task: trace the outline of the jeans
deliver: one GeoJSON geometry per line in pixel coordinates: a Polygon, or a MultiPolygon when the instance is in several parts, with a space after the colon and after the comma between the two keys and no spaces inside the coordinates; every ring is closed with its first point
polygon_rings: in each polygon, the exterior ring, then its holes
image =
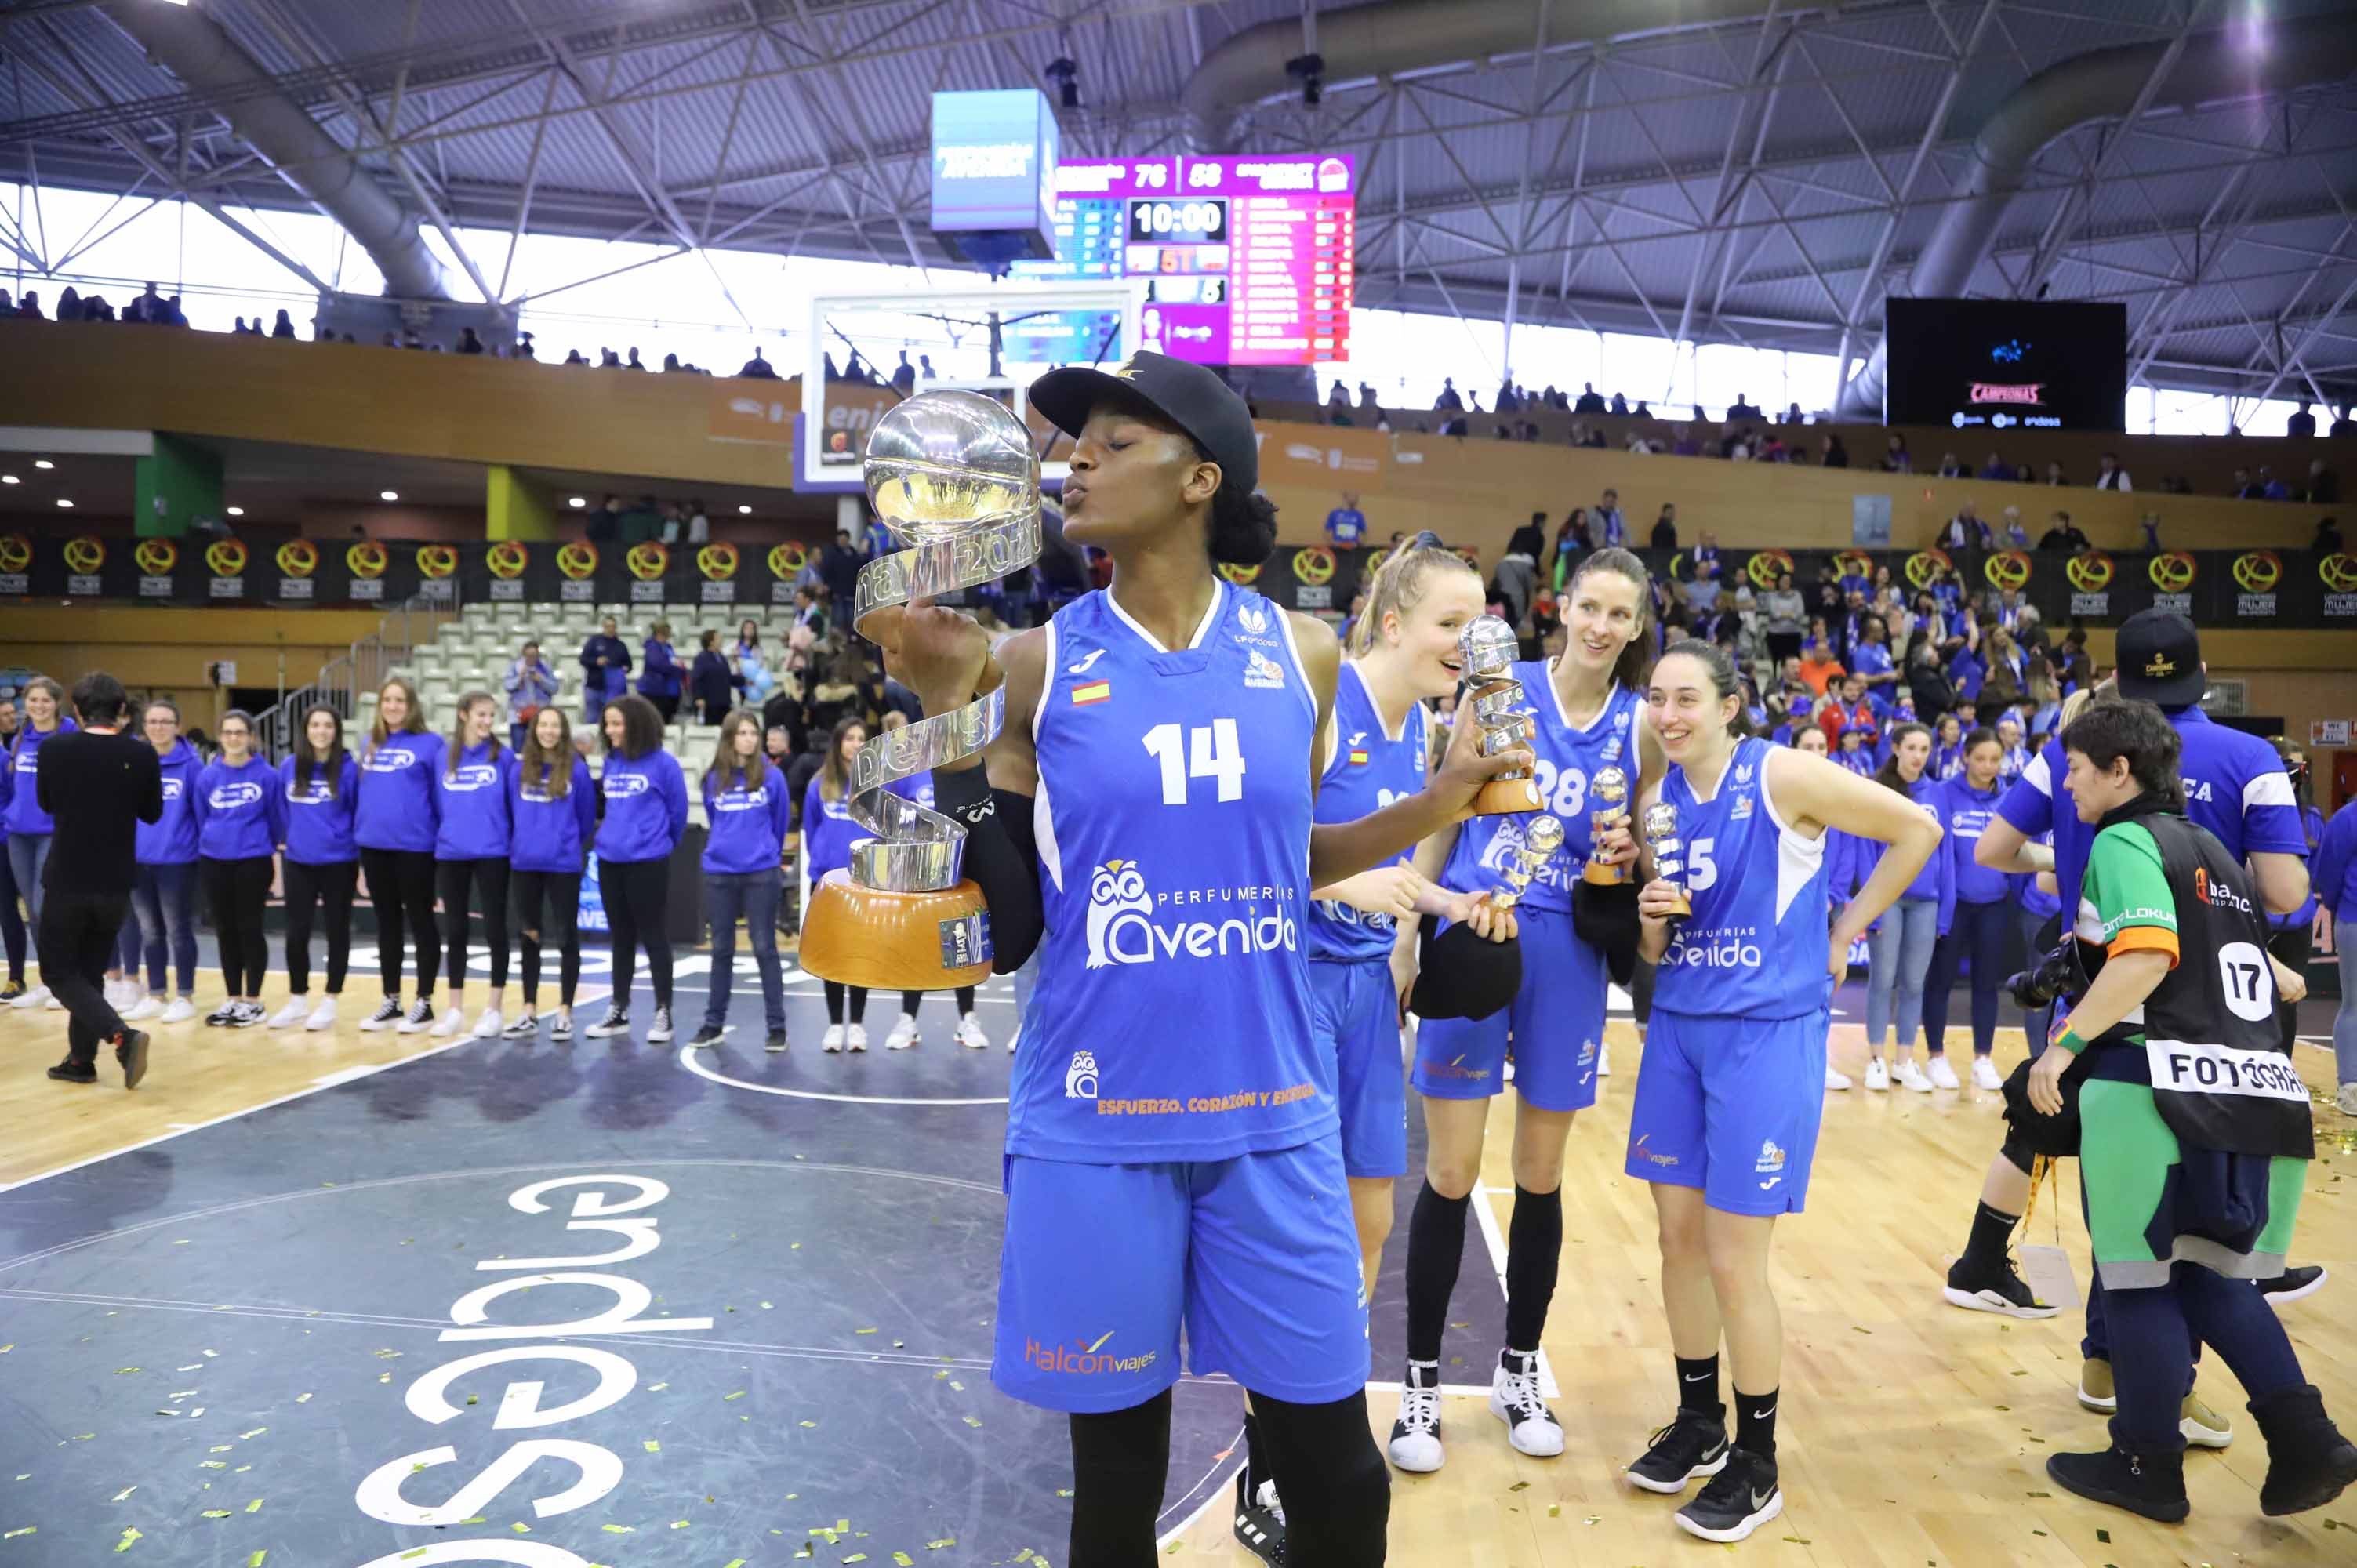
{"type": "Polygon", "coordinates": [[[528,1014],[535,1009],[541,972],[544,931],[553,931],[560,935],[561,1004],[568,1009],[574,1004],[580,972],[578,902],[584,873],[514,870],[511,877],[516,919],[522,948],[523,1007],[528,1014]],[[543,922],[544,908],[549,918],[543,922]]]}
{"type": "Polygon", "coordinates": [[[748,874],[705,873],[705,884],[712,944],[712,963],[704,1023],[707,1028],[717,1028],[725,1022],[732,990],[737,922],[743,918],[760,977],[767,1030],[774,1033],[785,1029],[785,1015],[781,968],[777,948],[776,913],[781,891],[781,874],[774,867],[748,874]]]}
{"type": "MultiPolygon", "coordinates": [[[[198,953],[194,922],[199,865],[193,863],[137,866],[131,900],[145,966],[148,993],[159,998],[167,993],[167,952],[177,973],[178,994],[184,999],[193,996],[198,953]]],[[[136,955],[125,953],[125,970],[135,970],[136,955]]]]}
{"type": "Polygon", "coordinates": [[[219,945],[226,990],[230,998],[258,998],[268,962],[264,935],[264,909],[274,870],[273,856],[264,855],[233,859],[201,857],[199,864],[219,945]]]}
{"type": "Polygon", "coordinates": [[[1925,978],[1937,936],[1938,900],[1903,897],[1884,913],[1875,931],[1870,934],[1867,1038],[1869,1048],[1879,1049],[1895,1015],[1900,1050],[1912,1051],[1921,1021],[1925,978]]]}
{"type": "Polygon", "coordinates": [[[51,834],[8,833],[7,838],[7,857],[16,889],[24,902],[27,917],[26,924],[31,932],[34,956],[38,957],[38,929],[44,900],[42,878],[52,842],[51,834]]]}
{"type": "Polygon", "coordinates": [[[93,1063],[100,1042],[121,1039],[124,1025],[105,999],[101,981],[116,950],[128,897],[125,893],[60,890],[44,902],[43,919],[36,936],[44,954],[43,980],[69,1013],[69,1059],[84,1067],[93,1063]]]}
{"type": "Polygon", "coordinates": [[[1951,993],[1964,961],[1971,961],[1973,1048],[1976,1056],[1990,1056],[1998,1017],[1998,989],[2003,974],[2006,927],[2012,904],[2001,899],[1984,903],[1957,902],[1949,934],[1936,941],[1929,966],[1921,1009],[1925,1038],[1930,1054],[1936,1057],[1943,1053],[1951,993]]]}
{"type": "Polygon", "coordinates": [[[2333,1027],[2333,1041],[2337,1062],[2337,1082],[2342,1085],[2357,1083],[2357,920],[2337,920],[2333,928],[2341,993],[2333,1027]]]}

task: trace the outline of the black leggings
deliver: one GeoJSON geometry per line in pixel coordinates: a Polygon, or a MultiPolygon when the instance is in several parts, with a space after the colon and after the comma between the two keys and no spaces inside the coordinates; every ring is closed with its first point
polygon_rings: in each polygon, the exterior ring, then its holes
{"type": "MultiPolygon", "coordinates": [[[[845,985],[840,983],[829,981],[823,983],[828,1016],[831,1026],[845,1023],[846,993],[848,998],[849,1022],[856,1024],[864,1022],[864,1011],[868,993],[866,988],[845,985]]],[[[909,993],[906,1010],[914,1013],[913,998],[922,993],[909,993]]]]}
{"type": "Polygon", "coordinates": [[[414,935],[419,999],[429,999],[440,972],[441,949],[434,920],[434,856],[428,852],[362,848],[361,860],[377,920],[380,964],[386,997],[397,1000],[402,988],[404,923],[414,935]]]}
{"type": "Polygon", "coordinates": [[[600,891],[610,929],[614,969],[613,1006],[627,1010],[634,980],[638,948],[644,946],[657,1007],[670,1007],[673,997],[673,953],[667,926],[669,860],[599,863],[600,891]]]}
{"type": "Polygon", "coordinates": [[[508,922],[509,863],[504,859],[436,860],[436,877],[443,911],[443,929],[452,1003],[455,1006],[466,983],[470,916],[468,907],[470,887],[479,887],[490,958],[490,987],[495,991],[505,988],[510,955],[508,922]]]}
{"type": "Polygon", "coordinates": [[[517,926],[522,946],[522,986],[524,1007],[530,1011],[536,1004],[543,950],[542,932],[552,928],[561,933],[561,1004],[569,1009],[575,1001],[580,970],[580,950],[577,915],[582,873],[516,870],[512,876],[517,926]],[[541,917],[544,907],[549,918],[544,926],[541,917]]]}
{"type": "Polygon", "coordinates": [[[328,948],[325,992],[329,996],[340,995],[347,973],[359,862],[310,865],[288,860],[284,863],[285,911],[286,921],[285,950],[291,993],[298,997],[308,993],[310,947],[315,904],[323,904],[328,948]]]}
{"type": "Polygon", "coordinates": [[[263,855],[231,860],[200,857],[201,876],[218,940],[226,989],[231,997],[257,997],[268,962],[263,925],[264,908],[274,869],[273,857],[263,855]]]}
{"type": "MultiPolygon", "coordinates": [[[[957,1010],[962,1016],[974,1009],[975,998],[975,988],[972,986],[954,987],[957,1010]]],[[[920,991],[907,991],[902,993],[903,998],[902,1010],[904,1015],[913,1017],[917,1015],[922,997],[927,993],[920,991]]],[[[865,993],[861,992],[861,998],[864,1003],[865,993]]]]}

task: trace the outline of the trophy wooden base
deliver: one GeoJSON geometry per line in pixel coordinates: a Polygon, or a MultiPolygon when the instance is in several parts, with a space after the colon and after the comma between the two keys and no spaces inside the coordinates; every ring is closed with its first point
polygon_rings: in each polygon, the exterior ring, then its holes
{"type": "Polygon", "coordinates": [[[1678,919],[1689,917],[1692,913],[1691,898],[1684,889],[1675,889],[1676,903],[1674,910],[1669,918],[1678,919]]]}
{"type": "Polygon", "coordinates": [[[1628,880],[1626,870],[1620,866],[1589,860],[1584,864],[1580,876],[1584,882],[1599,886],[1615,886],[1622,885],[1628,880]]]}
{"type": "Polygon", "coordinates": [[[1544,804],[1534,779],[1494,779],[1483,787],[1476,795],[1471,812],[1476,815],[1490,815],[1538,811],[1544,804]]]}
{"type": "Polygon", "coordinates": [[[987,952],[976,961],[952,964],[958,953],[976,950],[971,939],[977,917],[985,932],[987,917],[981,888],[969,879],[940,892],[898,892],[871,889],[852,882],[846,870],[837,869],[813,886],[803,918],[799,960],[802,968],[824,981],[883,991],[930,991],[980,984],[993,973],[987,952]]]}

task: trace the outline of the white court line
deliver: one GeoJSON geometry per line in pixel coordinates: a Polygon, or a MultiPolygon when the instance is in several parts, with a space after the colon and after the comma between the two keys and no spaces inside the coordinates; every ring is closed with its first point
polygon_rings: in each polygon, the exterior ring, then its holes
{"type": "Polygon", "coordinates": [[[724,1074],[703,1064],[696,1049],[683,1046],[678,1050],[678,1061],[689,1071],[710,1081],[728,1087],[795,1099],[869,1105],[945,1106],[1005,1105],[1010,1103],[1006,1096],[965,1098],[883,1097],[789,1089],[781,1086],[759,1084],[724,1074]]]}
{"type": "MultiPolygon", "coordinates": [[[[1497,1189],[1477,1185],[1473,1190],[1474,1207],[1483,1238],[1491,1255],[1501,1298],[1506,1297],[1507,1244],[1488,1199],[1493,1194],[1504,1194],[1510,1189],[1497,1189]]],[[[1537,1353],[1542,1397],[1549,1399],[1560,1398],[1561,1391],[1554,1378],[1544,1348],[1537,1353]]],[[[1480,1391],[1486,1396],[1489,1389],[1480,1391]]]]}
{"type": "MultiPolygon", "coordinates": [[[[1222,1500],[1226,1488],[1223,1481],[1210,1489],[1202,1500],[1185,1518],[1157,1539],[1157,1550],[1167,1551],[1173,1549],[1178,1541],[1202,1516],[1222,1500]]],[[[1241,1425],[1225,1450],[1225,1457],[1216,1459],[1188,1492],[1203,1486],[1232,1457],[1241,1468],[1243,1462],[1239,1453],[1244,1444],[1244,1433],[1241,1425]]],[[[1182,1503],[1188,1493],[1181,1493],[1182,1503]]]]}

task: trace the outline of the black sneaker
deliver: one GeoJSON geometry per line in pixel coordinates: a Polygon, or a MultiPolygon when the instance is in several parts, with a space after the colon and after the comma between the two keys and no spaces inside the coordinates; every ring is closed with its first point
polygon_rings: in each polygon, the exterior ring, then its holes
{"type": "Polygon", "coordinates": [[[387,996],[377,1008],[357,1025],[361,1031],[377,1032],[394,1026],[402,1020],[404,1009],[398,997],[387,996]]]}
{"type": "Polygon", "coordinates": [[[788,1036],[785,1028],[776,1028],[768,1032],[765,1041],[764,1049],[770,1053],[783,1053],[789,1048],[788,1036]]]}
{"type": "Polygon", "coordinates": [[[1682,1493],[1692,1479],[1715,1476],[1726,1466],[1729,1447],[1723,1413],[1712,1414],[1680,1407],[1671,1423],[1652,1433],[1646,1454],[1626,1468],[1631,1484],[1650,1491],[1665,1494],[1682,1493]]]}
{"type": "Polygon", "coordinates": [[[705,1047],[717,1045],[731,1031],[726,1025],[705,1022],[700,1026],[685,1043],[691,1047],[705,1047]]]}
{"type": "Polygon", "coordinates": [[[619,1005],[613,1005],[598,1022],[588,1028],[586,1033],[592,1038],[604,1038],[615,1036],[627,1036],[630,1030],[627,1011],[619,1005]]]}
{"type": "Polygon", "coordinates": [[[232,1000],[226,1001],[202,1020],[204,1026],[217,1027],[234,1026],[239,1016],[240,1004],[232,1000]]]}
{"type": "Polygon", "coordinates": [[[651,1043],[669,1043],[674,1036],[671,1008],[666,1005],[660,1005],[655,1008],[652,1020],[647,1034],[648,1040],[651,1043]]]}
{"type": "Polygon", "coordinates": [[[135,1089],[145,1077],[147,1069],[150,1036],[144,1031],[126,1029],[116,1047],[116,1058],[123,1071],[125,1090],[135,1089]]]}
{"type": "Polygon", "coordinates": [[[2330,1277],[2326,1269],[2319,1265],[2287,1266],[2280,1275],[2258,1282],[2258,1288],[2271,1305],[2278,1308],[2313,1294],[2323,1286],[2330,1277]]]}
{"type": "Polygon", "coordinates": [[[1256,1492],[1251,1489],[1249,1466],[1237,1476],[1233,1533],[1238,1541],[1265,1563],[1279,1568],[1286,1562],[1285,1518],[1272,1481],[1265,1481],[1256,1492]]]}
{"type": "Polygon", "coordinates": [[[10,978],[5,984],[0,984],[0,1003],[11,1002],[26,993],[27,987],[22,976],[10,978]]]}
{"type": "Polygon", "coordinates": [[[1969,1257],[1960,1257],[1950,1268],[1943,1296],[1949,1305],[1967,1310],[1992,1313],[2027,1320],[2055,1316],[2061,1309],[2038,1299],[2007,1255],[1986,1266],[1975,1263],[1969,1257]]]}
{"type": "Polygon", "coordinates": [[[93,1066],[78,1063],[70,1058],[47,1069],[47,1076],[53,1079],[81,1084],[93,1084],[97,1076],[93,1066]]]}
{"type": "Polygon", "coordinates": [[[1738,1541],[1781,1512],[1782,1499],[1774,1460],[1738,1448],[1728,1448],[1723,1466],[1696,1497],[1683,1506],[1674,1517],[1683,1530],[1702,1539],[1722,1542],[1738,1541]]]}
{"type": "Polygon", "coordinates": [[[2180,1522],[2189,1516],[2190,1503],[2184,1485],[2182,1451],[2142,1455],[2125,1454],[2115,1445],[2101,1453],[2060,1453],[2050,1455],[2045,1467],[2050,1479],[2075,1494],[2164,1523],[2180,1522]]]}

